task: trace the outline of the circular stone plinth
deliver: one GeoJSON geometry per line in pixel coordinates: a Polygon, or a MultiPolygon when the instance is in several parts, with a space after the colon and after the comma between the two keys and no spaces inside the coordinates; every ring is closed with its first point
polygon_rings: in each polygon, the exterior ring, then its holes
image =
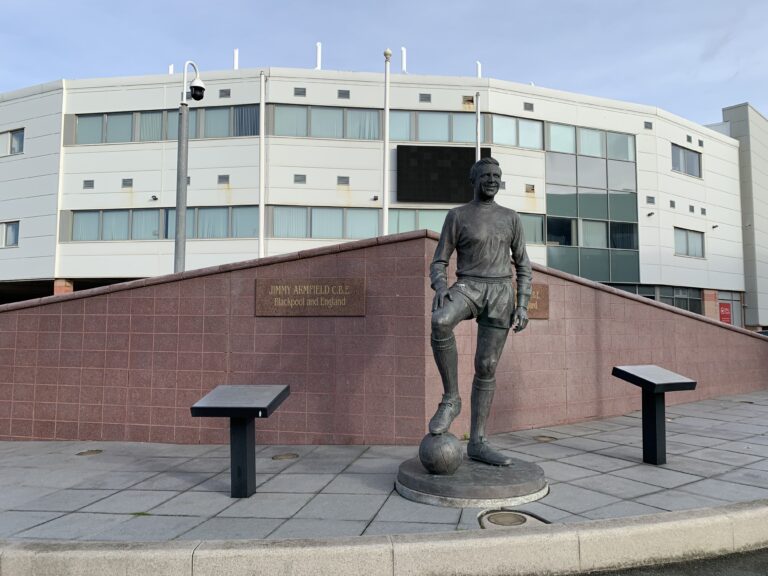
{"type": "Polygon", "coordinates": [[[436,475],[428,473],[417,457],[405,461],[400,466],[396,482],[396,490],[402,496],[410,500],[427,504],[451,507],[479,507],[512,506],[535,501],[547,495],[549,489],[542,468],[534,464],[515,459],[510,466],[492,466],[469,459],[465,456],[458,470],[452,475],[436,475]]]}

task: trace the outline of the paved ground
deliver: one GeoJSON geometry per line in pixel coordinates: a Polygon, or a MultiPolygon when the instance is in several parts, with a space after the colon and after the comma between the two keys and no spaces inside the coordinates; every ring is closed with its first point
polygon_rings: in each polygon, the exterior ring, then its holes
{"type": "MultiPolygon", "coordinates": [[[[392,490],[399,463],[416,454],[416,447],[356,446],[261,446],[257,454],[258,492],[249,499],[230,499],[228,447],[94,442],[0,442],[0,538],[85,540],[270,539],[344,536],[479,529],[476,509],[450,509],[411,503],[392,490]],[[299,455],[292,459],[280,459],[285,454],[299,455]]],[[[640,413],[592,422],[499,435],[493,439],[517,458],[538,463],[545,470],[552,490],[542,501],[518,507],[553,523],[573,523],[591,519],[630,516],[768,498],[768,391],[746,395],[726,397],[667,408],[668,464],[660,467],[642,464],[640,413]]]]}

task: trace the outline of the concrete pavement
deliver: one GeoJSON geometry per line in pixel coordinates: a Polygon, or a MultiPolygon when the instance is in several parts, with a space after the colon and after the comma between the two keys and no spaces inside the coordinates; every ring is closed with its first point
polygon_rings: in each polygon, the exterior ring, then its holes
{"type": "MultiPolygon", "coordinates": [[[[411,503],[392,490],[399,463],[416,454],[416,447],[368,446],[270,446],[257,448],[258,492],[247,500],[229,498],[229,447],[92,442],[0,442],[0,537],[9,548],[20,550],[34,542],[178,542],[174,550],[212,540],[235,540],[337,539],[336,544],[373,541],[354,537],[425,533],[430,542],[440,540],[436,533],[479,531],[478,509],[451,509],[411,503]]],[[[493,439],[514,457],[539,464],[546,472],[552,490],[543,500],[518,507],[550,523],[550,532],[587,534],[594,520],[623,518],[635,528],[661,521],[665,512],[681,512],[668,518],[684,518],[687,510],[705,508],[709,523],[726,505],[768,499],[768,391],[667,407],[668,463],[660,467],[642,464],[640,413],[577,424],[498,435],[493,439]]],[[[503,531],[536,534],[539,528],[524,526],[503,531]]],[[[0,555],[0,574],[5,575],[8,555],[0,555]]],[[[578,541],[582,553],[588,544],[583,539],[578,541]]]]}

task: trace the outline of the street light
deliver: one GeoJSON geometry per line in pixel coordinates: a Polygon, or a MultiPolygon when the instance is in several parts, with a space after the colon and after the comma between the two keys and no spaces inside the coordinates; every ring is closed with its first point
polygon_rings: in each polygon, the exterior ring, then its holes
{"type": "Polygon", "coordinates": [[[184,63],[182,94],[179,109],[176,202],[176,217],[174,263],[174,273],[183,272],[185,268],[187,185],[188,143],[189,138],[188,131],[188,114],[187,91],[188,87],[191,97],[198,102],[204,98],[205,86],[200,77],[197,65],[190,60],[184,63]],[[194,69],[195,77],[188,86],[187,80],[187,71],[190,66],[194,69]]]}

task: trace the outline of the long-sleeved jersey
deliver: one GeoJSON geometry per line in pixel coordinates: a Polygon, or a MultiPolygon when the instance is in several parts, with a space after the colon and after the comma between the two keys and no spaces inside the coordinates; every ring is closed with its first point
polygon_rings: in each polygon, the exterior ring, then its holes
{"type": "Polygon", "coordinates": [[[512,265],[515,269],[517,280],[517,290],[519,294],[530,295],[532,272],[525,244],[522,225],[519,215],[513,210],[501,206],[493,202],[484,202],[473,200],[467,204],[451,209],[446,217],[438,245],[430,268],[431,288],[447,287],[447,266],[453,251],[457,250],[457,276],[481,279],[494,279],[499,280],[512,277],[512,265]]]}

